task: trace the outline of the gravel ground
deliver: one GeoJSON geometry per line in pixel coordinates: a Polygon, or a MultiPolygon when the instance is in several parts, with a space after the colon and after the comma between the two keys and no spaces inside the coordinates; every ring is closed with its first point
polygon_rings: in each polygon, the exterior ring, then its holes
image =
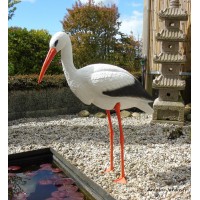
{"type": "Polygon", "coordinates": [[[123,119],[123,123],[125,138],[125,170],[127,181],[127,185],[113,183],[113,180],[117,178],[120,174],[120,156],[119,135],[117,119],[114,113],[112,118],[115,133],[114,142],[114,155],[115,171],[110,173],[104,173],[104,171],[109,165],[109,138],[107,118],[97,118],[93,116],[81,118],[77,115],[73,115],[39,118],[33,118],[21,119],[9,122],[9,154],[37,149],[47,147],[52,147],[56,150],[84,173],[108,192],[117,200],[155,200],[153,199],[184,200],[191,199],[191,146],[190,142],[191,134],[191,125],[188,121],[181,130],[178,126],[166,124],[150,124],[151,116],[142,113],[137,117],[131,117],[123,119]]]}

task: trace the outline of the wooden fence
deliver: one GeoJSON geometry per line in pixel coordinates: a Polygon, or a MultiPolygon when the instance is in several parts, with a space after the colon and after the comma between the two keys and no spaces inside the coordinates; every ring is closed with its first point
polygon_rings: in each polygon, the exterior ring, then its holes
{"type": "MultiPolygon", "coordinates": [[[[168,7],[169,7],[169,0],[144,0],[144,10],[143,31],[143,54],[146,55],[147,59],[147,70],[148,72],[157,71],[159,70],[159,64],[155,64],[153,61],[153,57],[155,54],[159,54],[161,51],[161,43],[156,41],[155,37],[158,32],[164,27],[164,23],[163,21],[159,19],[158,14],[159,11],[168,7]]],[[[180,43],[180,50],[187,58],[187,62],[183,65],[182,70],[185,72],[190,72],[191,70],[191,0],[179,0],[180,4],[180,7],[186,10],[188,14],[188,19],[187,21],[183,21],[180,23],[180,27],[182,31],[186,34],[187,41],[183,43],[180,43]]]]}

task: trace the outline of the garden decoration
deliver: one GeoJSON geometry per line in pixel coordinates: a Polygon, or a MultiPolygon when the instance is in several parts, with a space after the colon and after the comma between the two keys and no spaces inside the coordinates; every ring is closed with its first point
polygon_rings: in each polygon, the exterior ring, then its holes
{"type": "Polygon", "coordinates": [[[170,0],[170,4],[169,7],[163,10],[160,10],[159,15],[158,13],[160,19],[163,20],[164,27],[156,36],[157,41],[161,42],[161,53],[154,56],[154,62],[161,65],[160,71],[161,75],[155,78],[152,85],[154,89],[159,89],[159,96],[154,102],[153,108],[154,108],[153,118],[152,123],[170,123],[180,125],[184,125],[184,106],[183,102],[179,98],[179,91],[185,89],[185,81],[180,78],[179,73],[183,67],[180,65],[186,63],[186,56],[180,53],[179,43],[187,40],[185,34],[180,28],[180,21],[187,21],[188,15],[186,11],[179,6],[179,0],[170,0]]]}
{"type": "Polygon", "coordinates": [[[152,100],[151,96],[145,91],[139,81],[131,74],[125,70],[119,67],[113,65],[107,64],[95,64],[89,65],[80,69],[76,69],[73,63],[73,58],[71,41],[69,35],[63,32],[58,32],[51,38],[50,43],[50,49],[47,55],[41,70],[39,77],[38,84],[42,81],[44,75],[47,69],[55,55],[61,50],[61,59],[64,73],[68,84],[73,93],[85,104],[89,105],[92,104],[102,109],[106,110],[108,121],[110,133],[110,166],[105,172],[109,172],[114,170],[113,155],[113,142],[114,134],[111,119],[110,110],[115,110],[117,117],[119,125],[120,136],[121,164],[121,174],[119,178],[113,181],[119,183],[126,183],[125,173],[124,166],[124,137],[120,113],[120,110],[129,108],[136,107],[148,113],[153,113],[153,109],[149,104],[152,100]]]}

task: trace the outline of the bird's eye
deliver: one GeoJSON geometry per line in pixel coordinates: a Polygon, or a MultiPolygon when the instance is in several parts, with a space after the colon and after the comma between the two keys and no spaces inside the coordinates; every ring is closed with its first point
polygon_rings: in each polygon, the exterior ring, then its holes
{"type": "Polygon", "coordinates": [[[58,40],[56,40],[54,44],[55,48],[57,46],[58,42],[58,40]]]}

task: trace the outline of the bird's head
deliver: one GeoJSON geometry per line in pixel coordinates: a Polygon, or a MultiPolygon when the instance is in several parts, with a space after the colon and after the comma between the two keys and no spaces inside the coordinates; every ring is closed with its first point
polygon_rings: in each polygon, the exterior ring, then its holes
{"type": "Polygon", "coordinates": [[[57,33],[53,35],[50,41],[49,45],[50,49],[53,48],[57,51],[55,52],[58,52],[64,48],[67,44],[68,42],[69,44],[70,39],[68,34],[64,32],[57,32],[57,33]]]}
{"type": "Polygon", "coordinates": [[[70,38],[68,34],[64,32],[57,32],[57,33],[53,35],[50,41],[49,46],[50,48],[48,53],[44,62],[41,70],[40,73],[38,81],[39,84],[41,82],[48,67],[56,54],[61,50],[69,43],[70,43],[70,38]]]}

